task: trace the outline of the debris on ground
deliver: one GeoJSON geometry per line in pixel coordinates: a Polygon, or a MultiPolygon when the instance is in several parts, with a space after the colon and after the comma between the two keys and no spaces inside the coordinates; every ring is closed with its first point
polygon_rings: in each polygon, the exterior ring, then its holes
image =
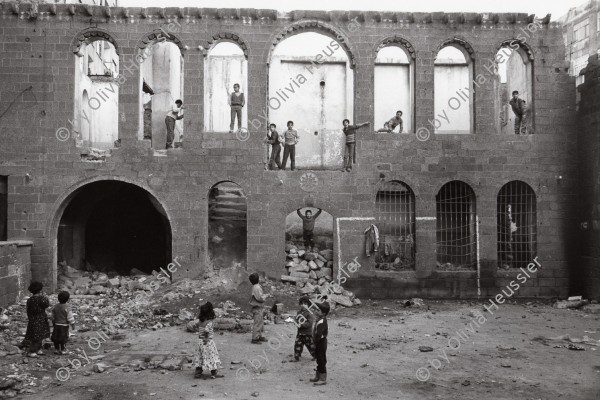
{"type": "Polygon", "coordinates": [[[556,301],[553,305],[554,308],[561,309],[578,309],[588,304],[590,302],[589,301],[581,298],[581,296],[572,296],[574,297],[570,297],[566,300],[560,300],[556,301]]]}
{"type": "MultiPolygon", "coordinates": [[[[557,342],[564,341],[569,342],[572,344],[584,344],[592,346],[600,346],[600,340],[596,340],[591,338],[586,335],[581,338],[573,338],[566,334],[560,336],[548,338],[544,336],[537,336],[532,339],[532,341],[537,341],[545,345],[549,345],[548,342],[557,342]]],[[[576,350],[583,350],[583,348],[579,349],[580,348],[571,348],[571,344],[565,347],[576,350]]],[[[578,347],[577,345],[573,347],[578,347]]]]}
{"type": "Polygon", "coordinates": [[[403,302],[405,308],[406,307],[422,307],[425,305],[423,299],[417,298],[413,298],[403,302]]]}

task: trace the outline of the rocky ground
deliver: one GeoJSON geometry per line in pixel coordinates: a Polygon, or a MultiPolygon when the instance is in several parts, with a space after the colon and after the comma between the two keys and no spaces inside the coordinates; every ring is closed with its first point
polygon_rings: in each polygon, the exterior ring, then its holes
{"type": "MultiPolygon", "coordinates": [[[[305,353],[300,363],[291,362],[295,332],[293,325],[271,316],[265,332],[271,342],[260,345],[249,344],[247,296],[250,284],[225,277],[215,277],[208,280],[179,282],[155,292],[140,313],[128,319],[116,334],[90,342],[115,313],[122,312],[118,306],[130,293],[116,300],[113,295],[85,296],[71,300],[77,315],[78,329],[69,346],[70,354],[58,356],[47,350],[45,355],[35,359],[26,358],[13,346],[25,329],[24,306],[16,305],[4,311],[0,324],[0,393],[6,398],[84,400],[91,399],[303,399],[307,398],[392,399],[552,399],[587,400],[600,399],[600,316],[597,304],[586,305],[575,310],[552,307],[553,302],[529,301],[501,305],[491,313],[484,308],[485,301],[371,301],[364,298],[361,306],[349,308],[337,307],[329,317],[328,386],[315,387],[307,381],[314,373],[314,364],[305,353]],[[223,363],[223,379],[194,379],[191,363],[197,335],[186,331],[199,303],[211,300],[219,309],[221,328],[214,337],[223,363]]],[[[294,312],[298,295],[295,287],[273,282],[264,282],[265,292],[272,292],[286,310],[294,312]]]]}

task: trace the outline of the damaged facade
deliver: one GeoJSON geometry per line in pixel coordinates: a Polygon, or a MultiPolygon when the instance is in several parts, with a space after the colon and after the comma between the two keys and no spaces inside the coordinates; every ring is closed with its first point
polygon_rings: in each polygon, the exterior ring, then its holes
{"type": "MultiPolygon", "coordinates": [[[[336,278],[342,265],[356,259],[362,265],[343,285],[361,297],[471,297],[493,295],[518,275],[520,265],[537,256],[543,266],[519,291],[518,296],[565,296],[573,286],[578,253],[573,249],[580,237],[578,197],[598,192],[595,180],[582,192],[578,187],[575,86],[568,70],[560,25],[523,14],[475,14],[295,11],[290,13],[254,9],[132,8],[40,4],[35,14],[29,4],[2,3],[0,110],[0,175],[7,177],[6,223],[8,240],[31,240],[31,275],[56,288],[58,263],[126,271],[132,268],[158,269],[177,255],[186,262],[177,277],[198,277],[208,268],[246,268],[279,279],[286,269],[286,216],[308,206],[321,209],[333,216],[332,253],[331,267],[336,278]],[[270,122],[283,134],[287,121],[292,119],[301,136],[296,149],[297,171],[265,171],[267,150],[263,142],[270,122]],[[356,164],[351,173],[340,172],[344,139],[341,129],[344,117],[355,123],[370,122],[372,127],[360,129],[356,136],[356,164]],[[81,75],[87,61],[80,59],[97,42],[117,59],[107,73],[81,75]],[[250,137],[228,132],[230,112],[226,99],[236,82],[246,97],[241,119],[250,137]],[[528,104],[527,134],[515,134],[508,93],[518,89],[528,104]],[[177,122],[174,149],[165,151],[165,115],[176,99],[184,100],[185,118],[177,122]],[[398,109],[403,111],[403,133],[375,133],[398,109]],[[381,241],[375,255],[365,255],[365,229],[378,225],[381,241]],[[311,48],[284,51],[287,40],[317,36],[311,48]],[[497,53],[508,46],[505,80],[498,71],[497,53]],[[89,147],[110,151],[110,156],[88,161],[89,147]],[[91,101],[95,85],[102,85],[100,100],[91,101]],[[108,117],[89,118],[96,111],[108,117]]],[[[597,97],[597,82],[586,92],[597,97]]],[[[578,112],[595,113],[591,107],[578,112]]]]}

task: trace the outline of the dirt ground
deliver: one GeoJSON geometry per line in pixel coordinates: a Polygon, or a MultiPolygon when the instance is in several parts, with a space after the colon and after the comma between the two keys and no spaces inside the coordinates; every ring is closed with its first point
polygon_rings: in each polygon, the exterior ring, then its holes
{"type": "MultiPolygon", "coordinates": [[[[189,356],[193,354],[197,336],[178,326],[153,331],[125,332],[124,340],[106,342],[102,350],[108,369],[102,373],[91,372],[91,364],[72,372],[70,379],[61,383],[55,377],[55,370],[40,371],[40,377],[47,376],[53,381],[47,389],[33,395],[20,398],[75,400],[120,399],[328,399],[335,398],[358,399],[474,399],[589,400],[600,399],[600,315],[574,310],[553,309],[548,303],[532,302],[502,305],[491,314],[483,308],[484,301],[425,301],[425,307],[404,307],[400,301],[367,301],[361,307],[335,310],[329,317],[328,382],[326,386],[315,387],[307,381],[314,373],[315,364],[305,353],[299,363],[291,362],[294,338],[292,325],[279,324],[266,326],[266,337],[272,341],[259,345],[250,344],[250,335],[231,332],[217,332],[215,338],[223,365],[224,379],[194,379],[189,356]],[[143,359],[163,361],[170,358],[174,364],[182,362],[183,370],[148,369],[135,372],[130,363],[143,359]],[[587,343],[578,344],[583,350],[570,350],[568,340],[541,340],[568,334],[575,341],[588,335],[587,343]],[[431,346],[432,352],[419,351],[419,346],[431,346]]],[[[70,348],[83,347],[90,356],[93,352],[78,338],[70,348]]]]}

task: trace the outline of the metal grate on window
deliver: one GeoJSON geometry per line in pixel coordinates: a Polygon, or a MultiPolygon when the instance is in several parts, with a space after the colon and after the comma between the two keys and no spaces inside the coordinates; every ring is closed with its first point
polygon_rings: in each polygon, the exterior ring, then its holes
{"type": "Polygon", "coordinates": [[[497,199],[497,225],[498,261],[499,267],[505,269],[526,267],[536,256],[537,246],[537,227],[536,204],[536,196],[532,188],[524,182],[518,181],[512,181],[502,186],[497,199]]]}
{"type": "Polygon", "coordinates": [[[404,183],[397,181],[391,181],[385,183],[377,193],[376,200],[377,219],[380,236],[380,244],[376,259],[376,268],[383,270],[415,270],[415,262],[416,245],[415,236],[415,199],[413,191],[404,183]]]}
{"type": "Polygon", "coordinates": [[[476,216],[476,203],[474,193],[470,186],[463,182],[453,181],[446,184],[441,188],[436,197],[436,242],[437,264],[438,270],[475,270],[477,265],[476,216]]]}

